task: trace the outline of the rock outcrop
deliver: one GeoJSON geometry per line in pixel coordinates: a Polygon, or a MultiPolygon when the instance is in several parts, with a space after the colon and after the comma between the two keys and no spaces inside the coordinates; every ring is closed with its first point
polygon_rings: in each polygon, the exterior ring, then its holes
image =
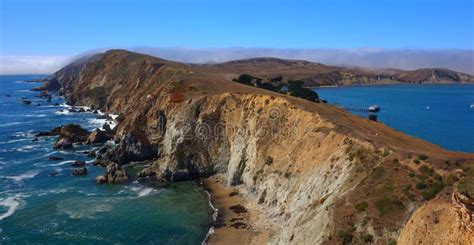
{"type": "Polygon", "coordinates": [[[61,85],[59,81],[55,78],[47,78],[42,80],[43,84],[42,86],[36,87],[30,90],[35,91],[58,91],[61,87],[61,85]]]}
{"type": "Polygon", "coordinates": [[[88,138],[90,133],[86,130],[80,127],[80,125],[74,124],[69,124],[65,125],[60,128],[60,132],[56,142],[54,148],[59,149],[65,149],[72,148],[74,143],[81,143],[85,142],[88,138]]]}
{"type": "Polygon", "coordinates": [[[96,129],[89,135],[85,143],[87,144],[91,144],[104,143],[108,141],[111,137],[107,132],[99,129],[96,129]]]}
{"type": "Polygon", "coordinates": [[[96,179],[96,183],[100,184],[107,183],[105,182],[112,184],[117,184],[126,182],[129,178],[128,175],[125,170],[122,166],[115,163],[111,163],[113,164],[109,164],[106,168],[106,173],[102,176],[98,176],[96,179]]]}
{"type": "Polygon", "coordinates": [[[235,70],[217,65],[209,66],[186,65],[119,50],[114,50],[66,67],[54,75],[62,84],[61,93],[65,95],[69,104],[92,106],[96,109],[121,114],[114,138],[117,142],[116,146],[104,146],[98,153],[96,164],[107,166],[106,174],[95,179],[99,183],[119,183],[127,180],[128,176],[121,165],[141,161],[153,161],[152,165],[139,174],[163,181],[175,181],[200,178],[216,174],[224,175],[228,185],[240,186],[245,197],[263,210],[266,218],[281,230],[273,235],[271,242],[277,244],[310,244],[372,241],[381,244],[396,241],[412,214],[445,191],[449,191],[448,177],[460,169],[454,164],[444,164],[456,161],[461,166],[474,162],[474,155],[446,151],[436,146],[393,130],[379,123],[360,118],[324,103],[316,103],[235,83],[230,80],[244,71],[245,65],[237,64],[235,70]],[[420,165],[413,163],[413,157],[424,156],[417,160],[420,165]],[[420,180],[425,180],[424,185],[416,186],[420,180]]]}

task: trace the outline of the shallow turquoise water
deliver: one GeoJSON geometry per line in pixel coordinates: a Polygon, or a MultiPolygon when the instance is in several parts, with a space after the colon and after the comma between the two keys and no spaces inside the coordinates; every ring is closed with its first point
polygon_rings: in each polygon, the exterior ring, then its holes
{"type": "MultiPolygon", "coordinates": [[[[427,85],[411,84],[409,85],[382,85],[321,88],[315,89],[322,99],[327,99],[329,103],[345,107],[360,107],[365,108],[375,104],[380,106],[382,110],[378,113],[378,119],[391,127],[406,133],[426,140],[454,151],[474,152],[474,109],[469,106],[474,103],[474,85],[455,84],[445,85],[427,85]]],[[[352,112],[366,118],[368,113],[352,112]]]]}
{"type": "MultiPolygon", "coordinates": [[[[42,138],[36,142],[31,142],[36,131],[49,130],[55,126],[75,122],[90,130],[100,126],[105,122],[96,119],[92,113],[72,113],[65,115],[56,112],[63,107],[51,105],[44,100],[35,97],[36,93],[27,90],[38,85],[21,82],[33,76],[0,76],[0,244],[19,243],[52,243],[57,244],[72,243],[95,244],[100,243],[139,244],[200,244],[204,239],[212,223],[213,210],[209,206],[208,195],[193,182],[176,183],[165,189],[156,188],[146,183],[142,183],[133,180],[123,185],[95,185],[94,178],[103,173],[103,169],[89,164],[89,175],[82,177],[71,177],[71,161],[77,160],[93,161],[80,151],[100,146],[78,146],[74,150],[58,151],[53,150],[54,137],[42,138]],[[21,96],[33,100],[33,105],[25,106],[21,104],[21,96]],[[65,159],[61,161],[51,161],[46,158],[54,155],[65,159]],[[39,102],[43,106],[35,106],[39,102]]],[[[62,102],[58,97],[51,103],[62,102]]]]}

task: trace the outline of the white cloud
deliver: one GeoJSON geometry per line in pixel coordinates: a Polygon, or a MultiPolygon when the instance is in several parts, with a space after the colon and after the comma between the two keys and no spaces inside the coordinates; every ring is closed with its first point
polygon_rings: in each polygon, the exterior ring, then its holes
{"type": "Polygon", "coordinates": [[[0,56],[0,74],[50,74],[58,70],[65,65],[71,60],[72,56],[0,56]]]}
{"type": "MultiPolygon", "coordinates": [[[[371,68],[395,68],[409,70],[421,68],[445,68],[467,73],[474,74],[474,50],[440,49],[390,49],[370,48],[348,49],[284,49],[262,48],[210,48],[204,49],[182,48],[160,48],[136,47],[127,49],[170,60],[193,63],[220,62],[257,57],[273,57],[289,59],[301,59],[330,65],[343,66],[353,66],[371,68]]],[[[74,56],[0,56],[0,74],[51,74],[74,59],[95,53],[102,52],[107,49],[96,49],[74,56]]]]}

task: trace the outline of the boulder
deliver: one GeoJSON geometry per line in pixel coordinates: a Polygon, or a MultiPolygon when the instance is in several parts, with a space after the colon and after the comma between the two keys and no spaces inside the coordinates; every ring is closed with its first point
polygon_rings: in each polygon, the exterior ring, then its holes
{"type": "Polygon", "coordinates": [[[69,139],[65,138],[58,138],[54,146],[55,149],[69,149],[73,147],[73,144],[69,139]]]}
{"type": "Polygon", "coordinates": [[[60,133],[55,145],[54,148],[59,149],[64,149],[71,148],[73,143],[82,143],[86,141],[87,140],[90,133],[76,124],[66,124],[68,125],[63,125],[60,130],[60,133]]]}
{"type": "Polygon", "coordinates": [[[51,136],[55,136],[59,135],[61,131],[61,127],[56,127],[54,128],[50,131],[42,131],[36,134],[35,137],[51,136]]]}
{"type": "Polygon", "coordinates": [[[93,151],[91,151],[86,155],[89,157],[96,157],[96,155],[97,155],[95,151],[91,150],[93,151]]]}
{"type": "Polygon", "coordinates": [[[107,182],[111,184],[116,184],[123,183],[127,181],[128,181],[129,177],[125,170],[122,166],[115,163],[113,163],[106,166],[106,173],[102,176],[98,176],[96,179],[96,183],[101,184],[107,182]]]}
{"type": "Polygon", "coordinates": [[[82,168],[77,168],[73,169],[72,174],[72,175],[77,176],[82,175],[86,175],[87,173],[88,172],[86,167],[80,167],[82,168]]]}
{"type": "Polygon", "coordinates": [[[32,101],[24,99],[23,98],[22,103],[25,105],[31,105],[32,101]]]}
{"type": "Polygon", "coordinates": [[[73,167],[82,167],[86,166],[86,162],[84,161],[76,161],[70,165],[73,167]]]}
{"type": "Polygon", "coordinates": [[[111,138],[107,135],[106,131],[102,131],[102,130],[97,129],[91,133],[90,134],[85,143],[88,144],[104,143],[110,139],[111,138]]]}
{"type": "Polygon", "coordinates": [[[107,177],[105,176],[101,176],[103,175],[96,177],[96,180],[95,180],[97,184],[102,184],[107,182],[107,177]]]}
{"type": "Polygon", "coordinates": [[[64,160],[62,159],[64,158],[54,156],[49,156],[48,159],[54,161],[64,160]]]}
{"type": "Polygon", "coordinates": [[[79,108],[78,111],[78,112],[82,113],[87,111],[83,108],[79,108]]]}

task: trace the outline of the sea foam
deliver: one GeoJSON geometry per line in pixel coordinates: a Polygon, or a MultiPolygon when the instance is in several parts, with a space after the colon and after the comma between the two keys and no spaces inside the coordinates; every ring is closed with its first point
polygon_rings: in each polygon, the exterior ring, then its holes
{"type": "Polygon", "coordinates": [[[0,221],[12,215],[13,215],[16,210],[20,205],[20,202],[18,198],[16,197],[10,197],[0,200],[0,205],[8,208],[7,212],[0,214],[0,221]]]}
{"type": "Polygon", "coordinates": [[[29,171],[27,172],[19,175],[13,176],[7,176],[4,178],[10,179],[16,181],[21,181],[27,179],[33,178],[40,173],[37,171],[29,171]]]}

